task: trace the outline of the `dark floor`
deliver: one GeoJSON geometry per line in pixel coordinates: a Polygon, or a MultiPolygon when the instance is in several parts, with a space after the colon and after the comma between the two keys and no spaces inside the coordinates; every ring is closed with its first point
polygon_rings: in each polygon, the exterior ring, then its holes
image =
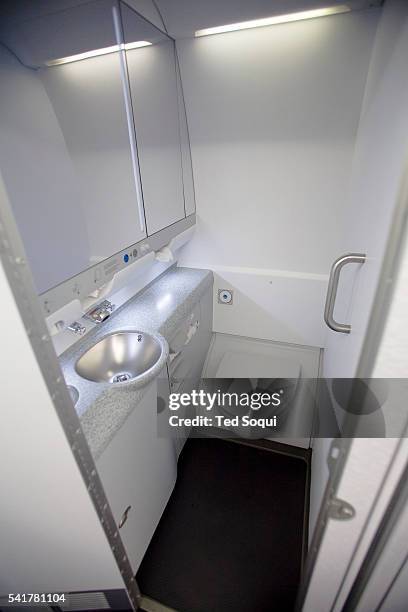
{"type": "Polygon", "coordinates": [[[223,440],[205,439],[188,439],[180,457],[177,483],[137,574],[137,580],[143,594],[181,612],[275,612],[293,612],[301,571],[308,467],[307,462],[301,459],[223,440]]]}

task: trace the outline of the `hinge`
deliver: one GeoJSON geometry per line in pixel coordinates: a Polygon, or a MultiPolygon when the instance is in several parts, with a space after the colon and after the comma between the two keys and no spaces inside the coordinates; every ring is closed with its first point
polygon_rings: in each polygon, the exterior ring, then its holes
{"type": "MultiPolygon", "coordinates": [[[[346,501],[338,498],[334,495],[335,492],[334,487],[331,487],[329,492],[330,496],[327,506],[328,517],[337,520],[349,520],[355,517],[356,512],[354,507],[346,501]]],[[[330,473],[330,478],[332,479],[335,466],[340,457],[344,455],[346,451],[345,447],[337,439],[333,439],[327,457],[327,463],[330,473]]]]}
{"type": "Polygon", "coordinates": [[[355,517],[356,512],[354,507],[350,503],[338,498],[334,497],[329,501],[328,514],[329,518],[337,520],[349,520],[355,517]]]}

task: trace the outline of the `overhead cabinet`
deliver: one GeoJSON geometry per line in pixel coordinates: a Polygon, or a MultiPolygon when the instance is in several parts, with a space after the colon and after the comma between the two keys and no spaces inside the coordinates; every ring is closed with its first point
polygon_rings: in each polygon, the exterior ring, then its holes
{"type": "Polygon", "coordinates": [[[90,0],[60,11],[12,20],[6,27],[0,24],[0,40],[4,46],[0,54],[0,67],[5,81],[5,120],[10,137],[0,148],[0,160],[4,159],[4,178],[32,269],[38,292],[42,294],[150,236],[183,220],[195,211],[192,169],[185,109],[174,41],[122,2],[115,0],[90,0]],[[74,253],[67,257],[73,239],[76,245],[74,253]],[[44,155],[43,148],[53,153],[44,155]]]}

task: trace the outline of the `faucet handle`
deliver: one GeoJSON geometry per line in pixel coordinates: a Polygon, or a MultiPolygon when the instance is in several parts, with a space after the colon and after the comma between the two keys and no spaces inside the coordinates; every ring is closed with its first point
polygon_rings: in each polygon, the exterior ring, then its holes
{"type": "Polygon", "coordinates": [[[76,334],[83,335],[86,331],[86,327],[76,321],[73,322],[66,328],[76,334]]]}
{"type": "Polygon", "coordinates": [[[112,313],[116,306],[109,301],[105,300],[93,308],[85,314],[85,318],[91,320],[95,323],[101,323],[107,319],[112,313]]]}

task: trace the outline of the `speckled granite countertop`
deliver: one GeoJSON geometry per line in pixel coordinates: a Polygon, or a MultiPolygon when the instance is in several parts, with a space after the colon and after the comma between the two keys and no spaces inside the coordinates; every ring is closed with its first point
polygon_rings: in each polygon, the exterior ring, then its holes
{"type": "Polygon", "coordinates": [[[98,325],[81,340],[76,343],[60,356],[59,360],[67,384],[76,388],[79,393],[79,398],[75,407],[95,460],[99,457],[110,441],[145,393],[147,388],[159,374],[165,363],[168,355],[168,348],[167,344],[186,317],[205,292],[213,283],[213,273],[207,270],[173,267],[146,289],[116,310],[107,321],[98,325]],[[163,350],[163,355],[158,364],[147,373],[138,385],[133,381],[120,383],[120,387],[109,383],[97,383],[85,380],[75,372],[75,362],[87,350],[105,336],[116,331],[135,330],[159,335],[163,350]]]}

